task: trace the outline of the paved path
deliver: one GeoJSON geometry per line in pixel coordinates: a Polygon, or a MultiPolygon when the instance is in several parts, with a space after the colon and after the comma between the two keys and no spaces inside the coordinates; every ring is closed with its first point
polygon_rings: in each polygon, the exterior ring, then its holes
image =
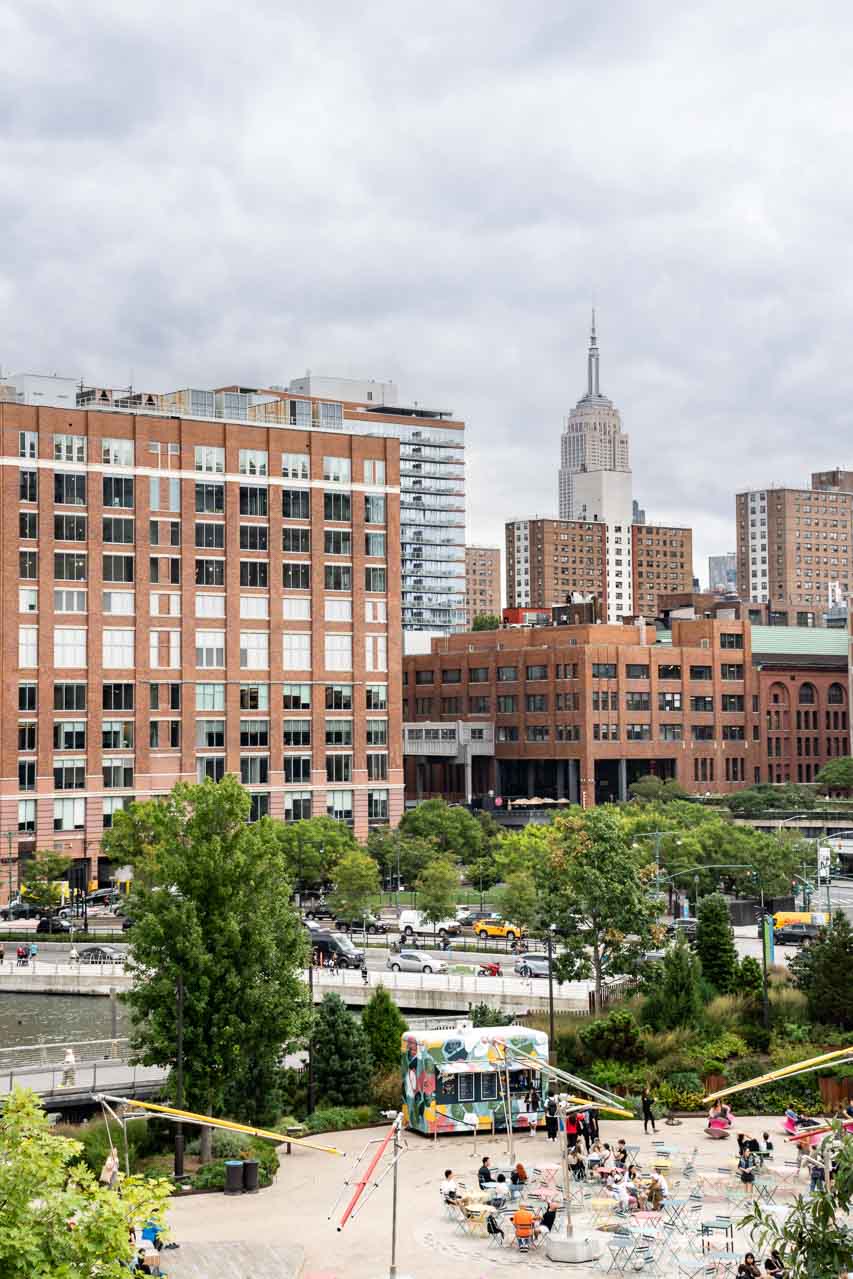
{"type": "Polygon", "coordinates": [[[123,1061],[101,1060],[77,1063],[70,1078],[65,1081],[65,1069],[62,1062],[38,1066],[24,1066],[17,1068],[4,1068],[0,1073],[0,1097],[6,1096],[14,1086],[32,1089],[40,1093],[47,1109],[55,1109],[59,1103],[65,1104],[80,1099],[88,1099],[92,1092],[109,1092],[124,1096],[150,1098],[161,1088],[167,1076],[167,1070],[154,1066],[131,1065],[123,1061]]]}
{"type": "Polygon", "coordinates": [[[164,1251],[161,1255],[162,1273],[172,1279],[296,1279],[303,1274],[304,1251],[300,1246],[276,1246],[243,1242],[219,1242],[207,1244],[202,1243],[184,1244],[179,1249],[164,1251]]]}

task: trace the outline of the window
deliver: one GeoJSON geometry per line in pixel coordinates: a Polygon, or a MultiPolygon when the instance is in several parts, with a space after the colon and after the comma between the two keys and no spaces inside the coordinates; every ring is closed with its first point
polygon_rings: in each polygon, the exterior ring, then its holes
{"type": "Polygon", "coordinates": [[[370,524],[386,525],[386,500],[384,496],[378,495],[365,495],[365,522],[370,524]]]}
{"type": "MultiPolygon", "coordinates": [[[[103,541],[107,543],[131,545],[134,541],[134,522],[133,518],[103,517],[103,541]]],[[[67,518],[74,519],[83,517],[55,517],[55,519],[67,518]]]]}
{"type": "Polygon", "coordinates": [[[268,454],[266,450],[246,449],[239,449],[239,474],[251,476],[268,476],[268,454]]]}
{"type": "Polygon", "coordinates": [[[244,619],[269,619],[269,600],[267,596],[250,596],[240,595],[240,617],[244,619]]]}
{"type": "Polygon", "coordinates": [[[353,816],[353,791],[333,789],[326,792],[327,815],[337,820],[351,824],[353,816]]]}
{"type": "Polygon", "coordinates": [[[724,725],[722,729],[722,736],[723,740],[732,741],[741,741],[745,740],[745,731],[743,726],[739,725],[724,725]]]}
{"type": "Polygon", "coordinates": [[[647,692],[627,692],[625,695],[625,704],[627,710],[636,711],[648,711],[650,708],[650,694],[647,692]]]}
{"type": "MultiPolygon", "coordinates": [[[[37,725],[35,721],[18,722],[18,752],[34,752],[37,748],[37,725]]],[[[54,734],[56,737],[56,732],[54,729],[54,734]]]]}
{"type": "Polygon", "coordinates": [[[431,670],[421,670],[415,672],[415,685],[422,685],[433,684],[434,680],[434,672],[431,670]]]}
{"type": "Polygon", "coordinates": [[[19,577],[25,580],[36,580],[38,576],[38,554],[36,550],[28,551],[19,551],[19,577]]]}
{"type": "MultiPolygon", "coordinates": [[[[87,557],[85,553],[62,552],[54,552],[54,575],[57,580],[82,581],[86,580],[87,574],[87,557]]],[[[105,556],[105,561],[113,557],[105,556]]],[[[120,560],[123,557],[115,557],[120,560]]]]}
{"type": "Polygon", "coordinates": [[[225,618],[225,594],[204,594],[200,593],[195,596],[195,617],[210,617],[225,618]]]}
{"type": "Polygon", "coordinates": [[[285,683],[282,687],[282,704],[284,710],[307,710],[311,708],[311,685],[306,683],[285,683]]]}
{"type": "Polygon", "coordinates": [[[353,741],[353,723],[351,719],[325,719],[325,745],[330,746],[351,746],[353,741]]]}
{"type": "Polygon", "coordinates": [[[519,739],[519,731],[517,726],[507,726],[501,725],[496,727],[496,740],[499,742],[517,742],[519,739]]]}
{"type": "Polygon", "coordinates": [[[200,783],[209,780],[217,783],[223,779],[225,771],[225,756],[204,756],[197,758],[197,778],[200,783]]]}
{"type": "Polygon", "coordinates": [[[658,709],[661,711],[673,712],[682,710],[682,694],[679,692],[658,692],[658,709]]]}
{"type": "Polygon", "coordinates": [[[195,707],[197,711],[225,711],[225,685],[220,683],[198,683],[195,687],[195,707]]]}
{"type": "Polygon", "coordinates": [[[38,610],[38,588],[19,588],[18,595],[18,611],[21,613],[36,613],[38,610]]]}
{"type": "Polygon", "coordinates": [[[743,649],[743,635],[739,633],[726,633],[724,632],[720,634],[720,647],[723,649],[743,649]]]}
{"type": "MultiPolygon", "coordinates": [[[[134,707],[134,685],[130,683],[104,683],[102,691],[102,706],[104,710],[117,710],[132,711],[134,707]]],[[[85,685],[73,686],[69,686],[82,688],[85,694],[85,685]]]]}
{"type": "Polygon", "coordinates": [[[365,668],[366,672],[386,671],[388,667],[387,646],[387,637],[383,634],[365,634],[365,668]]]}
{"type": "Polygon", "coordinates": [[[386,558],[386,537],[385,533],[371,532],[365,533],[365,553],[368,557],[381,558],[386,558]]]}
{"type": "Polygon", "coordinates": [[[126,809],[133,800],[129,797],[104,797],[102,803],[102,817],[104,829],[110,829],[113,825],[115,814],[126,809]]]}
{"type": "Polygon", "coordinates": [[[310,475],[309,466],[309,455],[298,453],[284,453],[282,457],[282,474],[283,478],[300,479],[309,479],[310,475]]]}
{"type": "Polygon", "coordinates": [[[53,831],[72,831],[85,829],[85,799],[62,799],[53,801],[53,831]]]}
{"type": "Polygon", "coordinates": [[[310,590],[310,564],[297,562],[283,561],[282,566],[282,584],[284,589],[297,590],[310,590]]]}
{"type": "Polygon", "coordinates": [[[254,756],[240,756],[240,778],[243,785],[267,784],[269,780],[269,758],[265,755],[258,755],[254,756]]]}
{"type": "Polygon", "coordinates": [[[384,485],[386,472],[385,463],[383,460],[368,459],[364,461],[364,483],[371,484],[384,485]]]}
{"type": "Polygon", "coordinates": [[[82,515],[56,514],[54,518],[54,539],[60,541],[85,541],[87,537],[87,517],[82,515]]]}
{"type": "Polygon", "coordinates": [[[383,710],[387,709],[387,685],[383,684],[368,684],[366,687],[366,710],[383,710]]]}
{"type": "Polygon", "coordinates": [[[680,723],[676,724],[662,724],[660,727],[660,741],[681,741],[683,737],[683,726],[680,723]]]}
{"type": "Polygon", "coordinates": [[[489,674],[488,668],[469,668],[468,679],[469,683],[488,682],[489,674]]]}
{"type": "Polygon", "coordinates": [[[38,538],[38,516],[36,512],[30,512],[24,511],[19,513],[19,537],[23,539],[33,540],[38,538]]]}
{"type": "Polygon", "coordinates": [[[240,548],[244,550],[263,551],[268,551],[268,528],[264,525],[241,525],[239,534],[240,548]]]}
{"type": "MultiPolygon", "coordinates": [[[[616,663],[592,663],[592,678],[612,679],[616,678],[616,663]]],[[[646,667],[646,671],[648,674],[648,668],[646,667]]]]}
{"type": "Polygon", "coordinates": [[[649,666],[646,664],[627,663],[625,670],[625,675],[627,679],[649,679],[649,666]]]}
{"type": "Polygon", "coordinates": [[[723,663],[720,668],[721,672],[721,679],[726,680],[743,680],[743,664],[723,663]]]}
{"type": "Polygon", "coordinates": [[[159,511],[180,512],[180,481],[176,479],[169,479],[152,477],[149,481],[149,490],[150,510],[159,511]]]}
{"type": "Polygon", "coordinates": [[[499,695],[496,699],[496,707],[497,713],[504,714],[516,713],[517,707],[517,697],[514,695],[499,695]]]}
{"type": "Polygon", "coordinates": [[[619,739],[619,726],[615,723],[610,724],[606,723],[593,723],[593,740],[614,741],[619,739]]]}
{"type": "Polygon", "coordinates": [[[269,584],[269,566],[267,561],[255,560],[240,560],[240,586],[261,589],[267,589],[269,584]]]}
{"type": "Polygon", "coordinates": [[[546,665],[528,665],[526,668],[526,679],[530,681],[546,680],[548,676],[548,670],[546,665]]]}
{"type": "Polygon", "coordinates": [[[366,757],[367,761],[367,772],[369,781],[388,781],[388,757],[386,753],[374,753],[368,752],[366,757]]]}
{"type": "Polygon", "coordinates": [[[534,695],[527,695],[525,699],[526,707],[527,712],[539,713],[547,711],[548,707],[548,699],[546,695],[542,694],[536,694],[534,695]]]}
{"type": "Polygon", "coordinates": [[[224,485],[220,483],[195,483],[195,511],[201,513],[224,513],[224,485]]]}
{"type": "Polygon", "coordinates": [[[198,630],[196,634],[196,665],[201,668],[225,667],[225,631],[204,631],[198,630]]]}
{"type": "Polygon", "coordinates": [[[712,678],[712,669],[710,666],[698,665],[691,665],[690,670],[690,679],[694,681],[710,681],[712,678]]]}
{"type": "Polygon", "coordinates": [[[550,733],[549,725],[528,725],[526,729],[526,740],[529,742],[543,742],[548,741],[550,733]]]}
{"type": "Polygon", "coordinates": [[[127,508],[132,509],[134,505],[134,479],[130,477],[104,475],[103,480],[103,507],[108,508],[127,508]]]}
{"type": "Polygon", "coordinates": [[[680,665],[662,663],[657,667],[658,678],[661,680],[676,680],[680,681],[682,676],[682,669],[680,665]]]}
{"type": "Polygon", "coordinates": [[[102,749],[107,750],[132,750],[134,746],[134,734],[135,726],[133,721],[125,720],[103,720],[102,725],[102,749]]]}
{"type": "Polygon", "coordinates": [[[239,511],[241,515],[266,517],[268,513],[268,491],[267,487],[241,485],[239,489],[239,511]]]}
{"type": "Polygon", "coordinates": [[[838,683],[834,683],[829,686],[826,700],[829,705],[843,705],[845,702],[845,694],[843,686],[838,683]]]}
{"type": "Polygon", "coordinates": [[[176,711],[181,710],[181,683],[172,683],[170,684],[149,684],[149,692],[150,708],[155,711],[162,709],[169,709],[176,711]],[[161,697],[161,690],[165,690],[165,694],[161,697]]]}
{"type": "Polygon", "coordinates": [[[283,724],[283,744],[287,747],[309,746],[311,737],[311,720],[307,719],[284,719],[283,724]]]}
{"type": "Polygon", "coordinates": [[[269,710],[269,686],[265,684],[247,684],[240,684],[239,691],[239,705],[241,710],[269,710]]]}
{"type": "Polygon", "coordinates": [[[371,567],[369,566],[365,568],[365,590],[369,592],[378,593],[384,593],[387,589],[387,580],[386,569],[383,567],[371,567]]]}
{"type": "Polygon", "coordinates": [[[87,459],[87,438],[83,436],[64,434],[53,434],[53,460],[75,463],[85,463],[87,459]]]}
{"type": "Polygon", "coordinates": [[[744,699],[743,695],[737,694],[721,694],[721,708],[724,713],[732,713],[743,712],[744,708],[744,699]]]}
{"type": "Polygon", "coordinates": [[[323,480],[339,483],[349,483],[351,479],[350,459],[338,457],[323,457],[323,480]]]}
{"type": "Polygon", "coordinates": [[[18,635],[18,662],[19,668],[25,669],[38,667],[38,626],[19,626],[18,635]]]}
{"type": "Polygon", "coordinates": [[[18,831],[23,832],[34,833],[36,829],[36,800],[22,800],[18,802],[18,831]]]}
{"type": "Polygon", "coordinates": [[[240,719],[240,747],[253,747],[257,748],[269,746],[269,721],[265,719],[240,719]]]}
{"type": "Polygon", "coordinates": [[[19,500],[25,502],[36,502],[38,499],[38,494],[37,471],[25,470],[19,471],[19,500]]]}
{"type": "Polygon", "coordinates": [[[800,688],[799,692],[798,699],[800,705],[814,705],[816,701],[815,688],[811,683],[803,683],[800,688]]]}
{"type": "Polygon", "coordinates": [[[150,630],[149,635],[149,664],[153,669],[164,668],[177,669],[181,663],[181,632],[177,630],[150,630]]]}
{"type": "Polygon", "coordinates": [[[86,628],[57,627],[54,631],[54,666],[61,668],[84,668],[87,663],[87,633],[86,628]]]}
{"type": "Polygon", "coordinates": [[[282,489],[282,517],[288,519],[310,520],[310,491],[301,489],[282,489]]]}
{"type": "Polygon", "coordinates": [[[386,746],[388,737],[388,719],[373,718],[366,721],[366,744],[369,746],[386,746]]]}
{"type": "Polygon", "coordinates": [[[134,768],[132,758],[103,757],[103,784],[105,788],[128,788],[134,785],[134,768]]]}
{"type": "MultiPolygon", "coordinates": [[[[86,721],[59,720],[54,722],[53,729],[53,749],[59,751],[86,751],[86,721]]],[[[35,749],[35,743],[30,747],[25,747],[20,749],[35,749]]]]}
{"type": "Polygon", "coordinates": [[[36,459],[38,451],[38,436],[36,432],[24,431],[20,431],[19,435],[18,456],[22,458],[29,458],[36,459]]]}
{"type": "Polygon", "coordinates": [[[353,686],[349,684],[331,684],[326,686],[324,703],[327,710],[353,710],[353,686]]]}
{"type": "Polygon", "coordinates": [[[18,789],[24,791],[30,791],[35,790],[36,782],[36,760],[18,760],[18,789]]]}
{"type": "Polygon", "coordinates": [[[86,763],[85,758],[65,758],[54,761],[53,770],[53,777],[54,789],[58,790],[79,789],[85,789],[85,771],[86,763]]]}
{"type": "Polygon", "coordinates": [[[195,559],[195,584],[206,586],[225,586],[225,559],[195,559]]]}
{"type": "Polygon", "coordinates": [[[240,631],[240,669],[260,670],[269,668],[269,634],[265,632],[256,632],[240,631]]]}
{"type": "Polygon", "coordinates": [[[324,552],[328,555],[352,556],[352,535],[350,530],[334,529],[325,529],[324,534],[324,552]]]}
{"type": "Polygon", "coordinates": [[[714,739],[714,730],[713,725],[693,725],[692,730],[693,741],[708,741],[714,739]]]}
{"type": "Polygon", "coordinates": [[[324,519],[332,521],[351,522],[351,498],[349,493],[328,493],[324,493],[324,519]]]}
{"type": "Polygon", "coordinates": [[[498,682],[511,682],[516,681],[518,677],[516,666],[497,666],[497,678],[498,682]]]}
{"type": "Polygon", "coordinates": [[[292,784],[311,781],[311,767],[312,761],[310,755],[283,755],[284,779],[285,784],[292,784]]]}
{"type": "Polygon", "coordinates": [[[194,527],[195,535],[195,547],[206,549],[224,549],[225,543],[225,523],[205,522],[196,522],[194,527]]]}
{"type": "Polygon", "coordinates": [[[134,466],[134,444],[132,440],[120,439],[101,439],[101,459],[102,463],[109,465],[134,466]]]}
{"type": "MultiPolygon", "coordinates": [[[[33,683],[23,683],[18,686],[18,711],[36,711],[38,703],[37,698],[37,685],[33,683]]],[[[54,684],[54,690],[62,686],[54,684]]]]}
{"type": "Polygon", "coordinates": [[[700,696],[694,696],[690,698],[690,708],[692,712],[708,713],[713,712],[714,706],[713,697],[709,695],[704,695],[700,696]]]}
{"type": "Polygon", "coordinates": [[[307,633],[287,633],[283,634],[283,665],[285,670],[310,670],[312,665],[311,658],[311,635],[307,633]]]}
{"type": "Polygon", "coordinates": [[[60,682],[53,685],[54,694],[53,701],[54,709],[60,711],[86,711],[86,685],[82,683],[70,683],[60,682]]]}
{"type": "Polygon", "coordinates": [[[349,593],[352,591],[352,567],[348,565],[326,564],[324,571],[324,585],[326,590],[335,591],[341,591],[349,593]]]}
{"type": "Polygon", "coordinates": [[[626,727],[626,741],[650,741],[651,731],[649,724],[636,724],[629,723],[626,727]]]}
{"type": "MultiPolygon", "coordinates": [[[[287,596],[282,599],[282,615],[285,620],[291,620],[310,621],[311,615],[311,601],[309,597],[287,596]]],[[[326,614],[326,620],[330,620],[329,613],[327,607],[326,614]]],[[[351,620],[349,619],[333,618],[332,620],[351,620]]]]}
{"type": "Polygon", "coordinates": [[[307,791],[285,792],[284,801],[284,821],[289,822],[303,820],[311,817],[311,792],[307,791]]]}
{"type": "Polygon", "coordinates": [[[325,638],[325,666],[327,670],[352,670],[352,636],[348,634],[334,634],[326,633],[325,638]]]}
{"type": "Polygon", "coordinates": [[[120,555],[104,554],[103,559],[103,578],[105,582],[120,582],[129,583],[134,581],[134,557],[130,555],[120,555]]]}
{"type": "Polygon", "coordinates": [[[221,447],[207,446],[195,446],[194,453],[194,470],[217,474],[223,474],[225,469],[225,449],[221,447]]]}
{"type": "Polygon", "coordinates": [[[306,554],[310,553],[310,530],[306,528],[292,528],[284,527],[282,531],[282,548],[283,552],[306,554]]]}
{"type": "Polygon", "coordinates": [[[196,746],[209,748],[224,747],[225,743],[225,719],[197,719],[196,724],[196,746]]]}
{"type": "Polygon", "coordinates": [[[418,715],[430,715],[432,712],[433,699],[431,697],[415,698],[415,713],[418,715]]]}

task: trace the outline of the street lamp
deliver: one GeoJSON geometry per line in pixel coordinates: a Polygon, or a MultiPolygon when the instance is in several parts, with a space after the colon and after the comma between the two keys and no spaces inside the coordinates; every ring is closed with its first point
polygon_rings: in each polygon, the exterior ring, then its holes
{"type": "Polygon", "coordinates": [[[552,924],[548,928],[547,939],[548,969],[549,1024],[549,1060],[553,1065],[556,1057],[555,1038],[555,1016],[553,982],[553,940],[556,929],[556,925],[552,924]]]}

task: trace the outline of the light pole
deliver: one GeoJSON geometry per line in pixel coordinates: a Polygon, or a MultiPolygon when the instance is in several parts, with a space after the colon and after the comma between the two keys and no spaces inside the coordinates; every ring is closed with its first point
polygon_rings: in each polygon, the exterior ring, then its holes
{"type": "MultiPolygon", "coordinates": [[[[177,981],[176,1034],[176,1105],[179,1110],[183,1108],[183,1007],[184,995],[183,972],[179,969],[177,981]]],[[[184,1138],[182,1122],[178,1122],[176,1126],[174,1144],[174,1174],[177,1179],[184,1176],[184,1138]]]]}
{"type": "Polygon", "coordinates": [[[549,1027],[549,1062],[554,1065],[556,1058],[555,1033],[555,1016],[553,982],[553,939],[556,928],[555,924],[551,924],[548,929],[547,940],[548,966],[549,1027]]]}

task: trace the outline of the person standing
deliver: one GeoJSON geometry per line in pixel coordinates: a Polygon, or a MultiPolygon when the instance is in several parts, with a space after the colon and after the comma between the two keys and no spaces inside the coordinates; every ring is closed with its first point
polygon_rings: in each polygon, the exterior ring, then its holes
{"type": "Polygon", "coordinates": [[[566,1136],[569,1150],[574,1150],[577,1144],[578,1138],[578,1116],[576,1111],[571,1110],[565,1115],[566,1136]]]}
{"type": "Polygon", "coordinates": [[[552,1092],[548,1098],[545,1109],[546,1129],[547,1141],[556,1143],[558,1132],[558,1109],[557,1100],[552,1092]]]}
{"type": "Polygon", "coordinates": [[[657,1132],[653,1110],[654,1100],[648,1085],[643,1088],[641,1099],[642,1107],[642,1114],[644,1125],[644,1131],[647,1135],[649,1123],[651,1123],[653,1133],[657,1132]]]}
{"type": "Polygon", "coordinates": [[[76,1068],[76,1059],[73,1049],[70,1045],[65,1051],[63,1065],[62,1087],[74,1087],[76,1076],[75,1072],[76,1068]]]}
{"type": "Polygon", "coordinates": [[[535,1135],[538,1128],[538,1113],[541,1107],[541,1102],[539,1094],[535,1086],[530,1091],[527,1105],[529,1130],[531,1135],[535,1135]]]}

